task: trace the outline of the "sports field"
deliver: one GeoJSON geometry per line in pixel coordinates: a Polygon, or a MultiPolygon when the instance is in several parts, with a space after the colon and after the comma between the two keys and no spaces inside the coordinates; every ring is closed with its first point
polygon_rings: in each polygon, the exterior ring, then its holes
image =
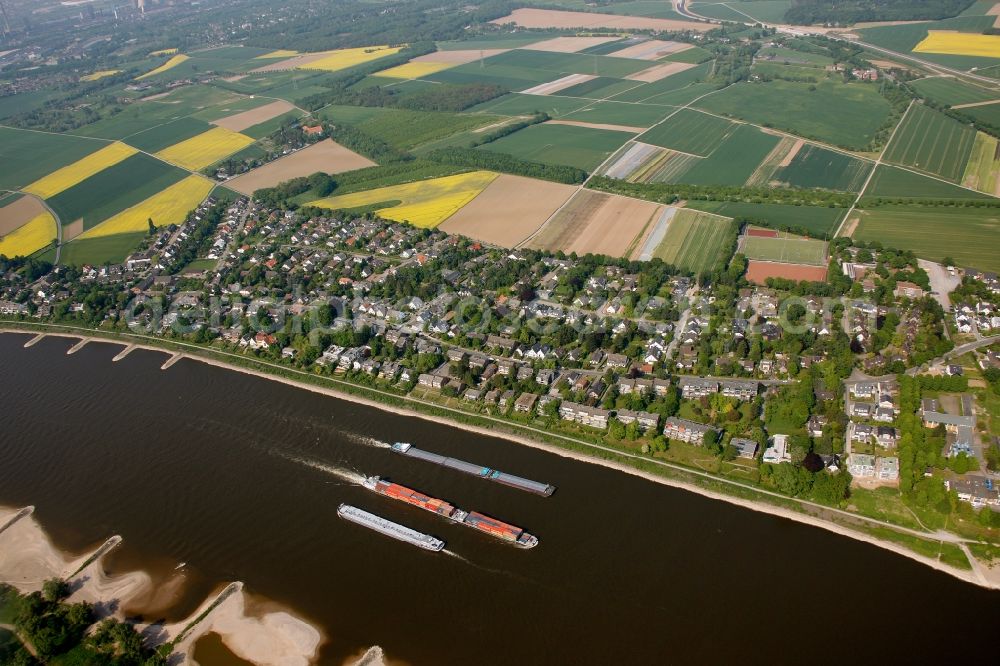
{"type": "Polygon", "coordinates": [[[222,127],[216,127],[201,134],[170,146],[156,153],[157,156],[167,161],[192,170],[198,170],[211,165],[253,143],[254,139],[222,127]]]}
{"type": "Polygon", "coordinates": [[[939,176],[953,182],[960,182],[975,141],[976,130],[921,104],[913,104],[885,151],[884,160],[939,176]]]}
{"type": "Polygon", "coordinates": [[[723,143],[736,127],[734,123],[718,117],[688,109],[682,109],[662,123],[642,134],[638,139],[644,142],[678,151],[704,157],[710,154],[723,143]]]}
{"type": "Polygon", "coordinates": [[[406,222],[421,228],[434,228],[477,196],[498,176],[485,170],[462,174],[379,188],[366,191],[321,199],[308,203],[313,206],[340,210],[358,209],[385,204],[375,212],[382,217],[401,222],[406,222]]]}
{"type": "Polygon", "coordinates": [[[204,177],[191,175],[96,226],[80,236],[82,240],[144,231],[148,229],[148,220],[152,219],[155,226],[163,226],[182,222],[190,211],[197,207],[208,195],[214,187],[214,183],[204,177]]]}
{"type": "Polygon", "coordinates": [[[827,242],[788,234],[782,234],[772,238],[750,235],[746,235],[741,238],[739,251],[749,259],[819,266],[825,266],[826,262],[827,242]]]}
{"type": "Polygon", "coordinates": [[[859,241],[878,241],[888,246],[910,250],[921,257],[937,261],[950,255],[961,267],[1000,272],[1000,254],[997,250],[997,240],[1000,236],[1000,210],[992,209],[910,206],[885,206],[863,210],[858,228],[852,236],[859,241]]]}
{"type": "Polygon", "coordinates": [[[665,236],[654,252],[654,256],[681,269],[697,272],[709,271],[722,260],[727,249],[726,245],[733,233],[735,225],[732,220],[715,215],[687,209],[678,209],[669,223],[665,236]]]}
{"type": "Polygon", "coordinates": [[[630,133],[565,125],[545,123],[531,126],[480,147],[479,149],[510,154],[522,159],[551,164],[559,164],[577,167],[591,172],[634,135],[630,133]]]}
{"type": "Polygon", "coordinates": [[[24,191],[45,199],[49,198],[77,184],[103,170],[118,163],[136,153],[136,149],[123,143],[115,142],[73,163],[55,171],[25,187],[24,191]]]}

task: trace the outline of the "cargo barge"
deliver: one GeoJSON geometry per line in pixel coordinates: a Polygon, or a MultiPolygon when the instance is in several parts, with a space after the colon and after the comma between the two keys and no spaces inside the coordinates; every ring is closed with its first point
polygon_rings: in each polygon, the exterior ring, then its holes
{"type": "Polygon", "coordinates": [[[376,476],[366,477],[362,483],[363,487],[387,497],[401,501],[485,533],[523,548],[531,548],[538,545],[538,539],[520,528],[492,518],[477,512],[468,512],[457,508],[446,501],[428,496],[399,484],[389,482],[376,476]]]}
{"type": "Polygon", "coordinates": [[[387,536],[430,551],[440,551],[446,546],[444,541],[388,520],[376,515],[347,504],[340,504],[337,511],[338,516],[344,519],[366,527],[387,536]]]}
{"type": "Polygon", "coordinates": [[[391,446],[392,451],[429,462],[447,467],[516,488],[544,496],[551,496],[555,490],[555,486],[534,481],[479,465],[429,452],[419,449],[408,443],[398,442],[391,446]]]}

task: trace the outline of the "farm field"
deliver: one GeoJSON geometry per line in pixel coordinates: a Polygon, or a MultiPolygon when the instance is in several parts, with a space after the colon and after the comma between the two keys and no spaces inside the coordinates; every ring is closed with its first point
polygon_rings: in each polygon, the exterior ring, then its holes
{"type": "Polygon", "coordinates": [[[435,228],[476,197],[498,176],[494,173],[485,171],[472,172],[437,178],[315,200],[309,204],[318,207],[345,210],[366,208],[381,206],[375,211],[382,217],[424,228],[435,228]]]}
{"type": "Polygon", "coordinates": [[[695,164],[702,159],[685,153],[680,153],[641,143],[635,143],[620,150],[618,157],[608,166],[603,175],[626,180],[630,182],[657,182],[670,183],[675,182],[695,164]]]}
{"type": "Polygon", "coordinates": [[[883,155],[885,160],[939,176],[953,182],[960,182],[977,134],[974,129],[921,104],[913,104],[883,155]]]}
{"type": "Polygon", "coordinates": [[[711,271],[724,257],[727,250],[726,244],[731,238],[736,226],[731,219],[708,213],[680,208],[675,213],[669,223],[664,237],[654,251],[654,256],[681,269],[697,272],[711,271]]]}
{"type": "Polygon", "coordinates": [[[556,96],[542,96],[513,93],[491,101],[473,107],[472,112],[502,115],[528,115],[538,112],[546,112],[550,117],[557,118],[594,103],[584,99],[572,99],[556,96]]]}
{"type": "Polygon", "coordinates": [[[911,250],[921,257],[936,261],[950,255],[961,267],[1000,272],[1000,253],[996,252],[997,240],[1000,235],[1000,209],[989,209],[911,206],[883,206],[862,211],[860,223],[852,236],[858,241],[879,241],[888,246],[911,250]]]}
{"type": "Polygon", "coordinates": [[[526,67],[511,66],[490,62],[495,58],[488,58],[481,64],[477,62],[460,65],[425,77],[426,80],[441,83],[462,84],[477,83],[497,85],[512,91],[521,91],[537,85],[561,78],[561,74],[553,71],[526,67]]]}
{"type": "Polygon", "coordinates": [[[496,19],[492,23],[499,25],[513,24],[526,28],[605,28],[670,31],[675,30],[690,30],[703,33],[713,27],[706,23],[682,20],[625,16],[610,14],[527,8],[520,8],[513,11],[510,15],[496,19]]]}
{"type": "Polygon", "coordinates": [[[997,179],[1000,174],[1000,163],[997,159],[998,142],[996,138],[982,132],[978,132],[962,181],[962,185],[990,194],[998,194],[998,186],[997,179]]]}
{"type": "Polygon", "coordinates": [[[889,115],[889,106],[874,87],[862,84],[847,84],[825,81],[815,84],[815,90],[810,90],[810,84],[776,80],[764,83],[740,83],[720,92],[706,97],[695,103],[695,107],[759,124],[785,130],[799,135],[854,150],[865,150],[889,115]]]}
{"type": "Polygon", "coordinates": [[[735,131],[736,125],[730,121],[707,114],[688,109],[681,109],[665,121],[638,137],[641,141],[678,151],[704,157],[710,154],[724,143],[727,137],[735,131]]]}
{"type": "Polygon", "coordinates": [[[725,20],[746,22],[748,18],[767,23],[785,23],[784,15],[792,4],[791,0],[741,0],[727,3],[715,2],[696,2],[691,4],[691,11],[698,15],[725,20]]]}
{"type": "Polygon", "coordinates": [[[483,114],[458,114],[443,112],[411,111],[402,109],[369,108],[334,106],[323,110],[321,116],[333,122],[340,122],[352,125],[360,130],[389,144],[406,150],[462,132],[493,124],[505,119],[499,116],[483,114]]]}
{"type": "Polygon", "coordinates": [[[642,71],[650,67],[648,62],[626,58],[570,53],[558,53],[546,51],[537,51],[526,49],[515,49],[491,57],[485,63],[487,69],[491,66],[502,66],[547,71],[558,74],[574,73],[619,78],[642,71]]]}
{"type": "Polygon", "coordinates": [[[628,76],[628,80],[650,83],[659,81],[688,70],[692,69],[696,66],[692,63],[670,62],[666,62],[649,67],[649,68],[628,76]]]}
{"type": "Polygon", "coordinates": [[[310,146],[227,181],[226,186],[242,194],[251,195],[255,190],[274,186],[286,180],[297,177],[310,175],[318,171],[335,174],[375,165],[372,161],[344,147],[330,139],[326,139],[310,146]]]}
{"type": "Polygon", "coordinates": [[[779,204],[766,204],[735,202],[688,201],[687,208],[702,210],[738,219],[745,219],[756,223],[779,228],[800,228],[808,231],[811,235],[821,238],[827,238],[833,234],[845,213],[845,209],[811,206],[799,206],[779,204]]]}
{"type": "Polygon", "coordinates": [[[510,154],[522,159],[545,163],[572,166],[591,171],[600,165],[610,155],[632,137],[632,133],[544,123],[526,128],[480,147],[479,149],[510,154]]]}
{"type": "Polygon", "coordinates": [[[182,170],[142,153],[138,153],[105,169],[48,199],[47,203],[56,212],[64,226],[83,219],[81,230],[90,229],[105,220],[153,195],[184,178],[187,174],[182,170]]]}
{"type": "MultiPolygon", "coordinates": [[[[547,51],[557,53],[575,53],[603,45],[608,43],[617,41],[618,37],[608,37],[598,36],[594,37],[576,36],[560,36],[527,45],[532,51],[547,51]]],[[[587,53],[593,53],[591,50],[587,53]]]]}
{"type": "Polygon", "coordinates": [[[0,162],[4,167],[0,172],[0,189],[16,190],[31,183],[108,145],[105,141],[63,135],[0,127],[0,162]]]}
{"type": "Polygon", "coordinates": [[[296,55],[288,59],[269,63],[255,68],[253,72],[265,72],[297,69],[318,70],[328,72],[335,72],[371,62],[397,53],[405,47],[391,47],[383,45],[352,48],[296,55]]]}
{"type": "Polygon", "coordinates": [[[913,52],[968,56],[975,56],[991,58],[1000,58],[1000,36],[983,34],[963,34],[950,31],[930,30],[927,36],[913,48],[913,52]]]}
{"type": "Polygon", "coordinates": [[[172,145],[157,152],[157,157],[191,170],[198,170],[211,165],[246,147],[255,142],[252,138],[229,130],[222,127],[216,127],[199,135],[172,145]]]}
{"type": "Polygon", "coordinates": [[[125,144],[115,142],[73,163],[55,171],[27,186],[23,190],[44,199],[49,198],[75,185],[105,169],[114,165],[135,154],[137,150],[125,144]]]}
{"type": "Polygon", "coordinates": [[[0,237],[5,236],[43,213],[48,211],[37,197],[16,194],[0,198],[0,237]]]}
{"type": "Polygon", "coordinates": [[[183,117],[178,119],[153,127],[124,138],[125,143],[146,152],[154,153],[167,148],[173,145],[199,135],[212,129],[212,125],[204,121],[191,117],[183,117]]]}
{"type": "Polygon", "coordinates": [[[602,99],[611,97],[641,85],[641,82],[630,80],[599,76],[584,82],[573,85],[558,91],[556,94],[568,97],[582,97],[592,99],[602,99]]]}
{"type": "Polygon", "coordinates": [[[617,257],[630,256],[637,245],[641,244],[642,236],[649,231],[664,208],[659,204],[588,190],[579,190],[565,206],[549,220],[539,232],[526,243],[526,247],[579,254],[597,253],[617,257]]]}
{"type": "Polygon", "coordinates": [[[173,56],[161,65],[137,77],[136,80],[141,80],[156,76],[172,69],[183,63],[189,59],[189,56],[181,54],[173,56]]]}
{"type": "MultiPolygon", "coordinates": [[[[646,83],[615,96],[615,101],[632,102],[640,102],[654,104],[668,104],[664,100],[669,93],[675,93],[682,89],[705,80],[712,68],[712,62],[706,62],[658,81],[646,83]]],[[[717,85],[711,84],[707,91],[717,89],[717,85]]]]}
{"type": "Polygon", "coordinates": [[[283,100],[278,100],[268,104],[213,120],[212,124],[228,129],[235,132],[239,132],[283,115],[294,110],[294,106],[283,100]]]}
{"type": "Polygon", "coordinates": [[[434,62],[410,62],[387,69],[379,71],[377,76],[398,79],[417,79],[456,66],[452,63],[434,62]]]}
{"type": "Polygon", "coordinates": [[[641,127],[645,128],[657,123],[672,111],[662,107],[620,103],[611,101],[593,103],[581,109],[566,114],[562,119],[595,123],[602,123],[641,127]]]}
{"type": "Polygon", "coordinates": [[[127,235],[147,230],[149,218],[158,227],[182,222],[190,211],[196,207],[207,197],[214,187],[214,182],[200,176],[190,175],[101,223],[85,232],[78,238],[82,240],[119,235],[127,235]]]}
{"type": "Polygon", "coordinates": [[[934,76],[913,81],[909,84],[920,94],[933,101],[951,106],[967,104],[971,104],[1000,99],[1000,90],[993,90],[960,81],[953,77],[939,76],[934,76]]]}
{"type": "Polygon", "coordinates": [[[986,194],[961,187],[889,165],[883,164],[877,167],[875,174],[864,193],[866,197],[906,198],[913,199],[980,199],[991,198],[986,194]]]}
{"type": "Polygon", "coordinates": [[[771,177],[775,180],[799,188],[820,188],[841,191],[856,192],[860,190],[873,167],[873,163],[830,150],[813,144],[804,144],[786,165],[779,167],[771,177]]]}
{"type": "Polygon", "coordinates": [[[745,235],[740,239],[739,251],[749,259],[763,261],[822,266],[827,265],[827,243],[823,241],[782,233],[775,237],[767,237],[752,235],[745,235]]]}
{"type": "Polygon", "coordinates": [[[750,178],[760,164],[771,152],[779,142],[779,138],[747,125],[737,125],[734,130],[712,153],[708,158],[692,162],[690,168],[676,176],[674,181],[702,185],[722,185],[741,186],[750,178]]]}
{"type": "Polygon", "coordinates": [[[56,222],[48,211],[43,211],[15,229],[7,233],[0,235],[0,254],[11,258],[19,256],[29,256],[40,250],[51,243],[57,236],[56,222]]]}
{"type": "MultiPolygon", "coordinates": [[[[920,43],[927,39],[931,31],[954,31],[971,35],[980,34],[993,27],[995,16],[959,16],[954,18],[935,21],[864,28],[856,31],[867,42],[903,53],[913,52],[920,43]]],[[[996,59],[969,55],[942,54],[924,51],[916,54],[922,59],[963,70],[973,67],[987,67],[996,63],[996,59]]]]}
{"type": "Polygon", "coordinates": [[[573,186],[510,175],[501,174],[474,199],[440,225],[441,230],[503,247],[515,247],[535,231],[563,204],[573,195],[577,188],[573,186]]]}

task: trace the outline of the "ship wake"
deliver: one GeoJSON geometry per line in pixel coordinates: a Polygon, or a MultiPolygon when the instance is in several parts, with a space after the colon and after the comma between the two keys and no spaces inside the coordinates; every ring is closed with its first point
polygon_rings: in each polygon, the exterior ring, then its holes
{"type": "Polygon", "coordinates": [[[280,455],[287,460],[325,473],[353,485],[359,485],[363,482],[365,477],[359,472],[355,470],[342,467],[338,467],[311,459],[281,453],[280,455]]]}
{"type": "Polygon", "coordinates": [[[362,435],[355,433],[346,433],[346,437],[353,442],[366,446],[383,449],[390,449],[391,445],[388,443],[373,437],[362,435]]]}

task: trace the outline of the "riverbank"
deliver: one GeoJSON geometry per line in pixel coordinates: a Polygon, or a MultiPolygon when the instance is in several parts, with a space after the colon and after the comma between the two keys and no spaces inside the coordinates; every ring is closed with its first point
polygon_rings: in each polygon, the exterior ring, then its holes
{"type": "MultiPolygon", "coordinates": [[[[112,333],[117,339],[84,333],[80,330],[51,332],[50,326],[36,326],[33,331],[45,330],[46,334],[125,345],[176,355],[181,350],[185,357],[210,365],[285,384],[297,388],[401,415],[442,423],[481,435],[501,438],[579,461],[601,465],[658,483],[683,489],[716,500],[803,523],[884,548],[965,581],[991,589],[1000,589],[1000,569],[986,567],[969,555],[970,570],[961,569],[913,550],[894,540],[916,542],[921,546],[933,546],[940,540],[956,554],[965,549],[961,539],[951,534],[931,534],[908,529],[838,509],[791,498],[706,473],[690,470],[671,463],[621,451],[564,435],[536,429],[493,417],[466,413],[456,409],[345,382],[341,380],[315,376],[303,371],[259,360],[240,357],[233,359],[245,363],[274,368],[273,372],[231,363],[216,357],[237,355],[190,344],[164,340],[160,346],[143,341],[159,342],[158,338],[112,333]],[[383,395],[394,403],[405,403],[414,407],[391,404],[327,385],[317,385],[319,381],[333,385],[341,385],[372,395],[383,395]],[[452,413],[466,419],[495,423],[500,427],[484,427],[442,415],[452,413]],[[725,488],[727,493],[705,487],[700,483],[725,488]],[[894,535],[885,539],[864,530],[894,535]],[[294,379],[289,374],[302,376],[310,381],[294,379]],[[558,440],[559,444],[540,440],[544,438],[558,440]],[[744,497],[728,493],[730,489],[744,497]],[[512,428],[525,433],[511,432],[512,428]]],[[[11,327],[0,332],[31,333],[11,327]]]]}
{"type": "MultiPolygon", "coordinates": [[[[157,586],[146,572],[136,571],[108,576],[103,565],[103,558],[120,539],[109,540],[105,545],[84,554],[70,553],[55,546],[43,528],[30,512],[0,506],[0,583],[10,584],[22,593],[41,591],[45,579],[58,578],[66,580],[72,592],[66,601],[92,603],[98,618],[110,617],[125,620],[125,610],[159,608],[169,603],[183,582],[183,573],[157,586]]],[[[324,638],[320,629],[284,610],[263,610],[274,604],[251,598],[238,583],[239,589],[213,608],[218,596],[212,596],[187,618],[169,625],[138,624],[136,628],[156,646],[182,637],[174,647],[174,654],[180,656],[182,663],[189,663],[192,646],[202,636],[210,632],[217,633],[228,648],[237,656],[262,666],[307,666],[315,661],[324,638]]]]}

